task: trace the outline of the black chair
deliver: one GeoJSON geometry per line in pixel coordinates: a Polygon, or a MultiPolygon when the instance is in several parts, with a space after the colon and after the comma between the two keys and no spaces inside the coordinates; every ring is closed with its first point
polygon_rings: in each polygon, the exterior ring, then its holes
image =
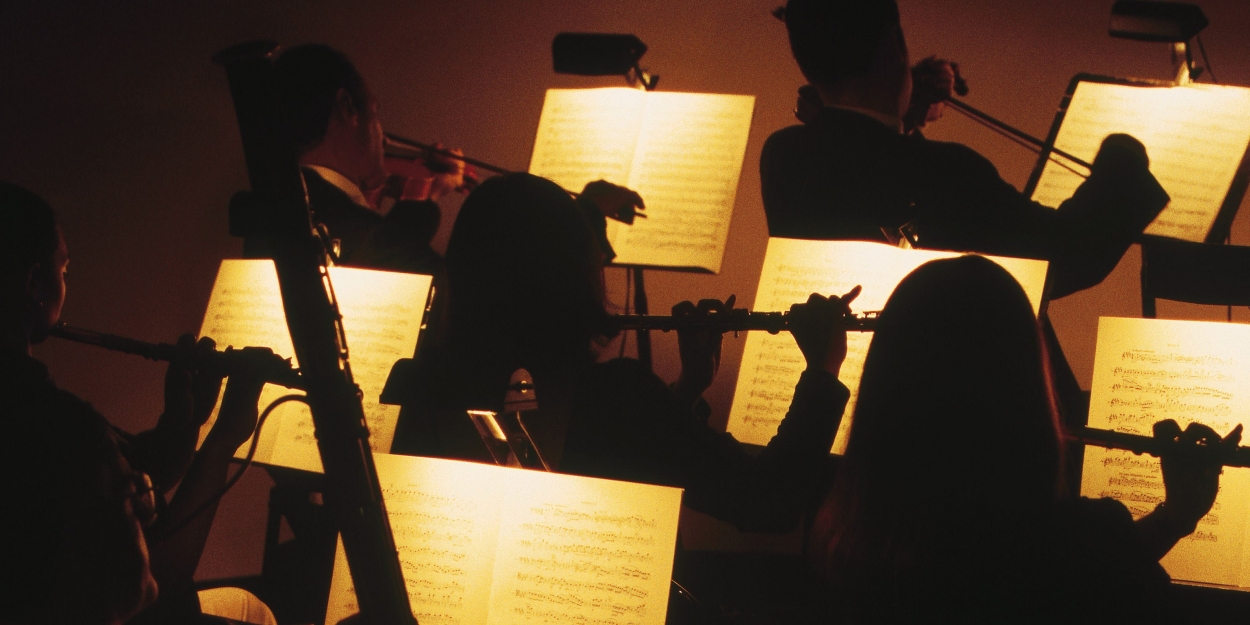
{"type": "Polygon", "coordinates": [[[1227,306],[1250,306],[1250,247],[1190,242],[1158,237],[1146,237],[1142,242],[1141,290],[1142,294],[1142,315],[1147,318],[1156,318],[1156,299],[1163,299],[1196,304],[1227,306]]]}

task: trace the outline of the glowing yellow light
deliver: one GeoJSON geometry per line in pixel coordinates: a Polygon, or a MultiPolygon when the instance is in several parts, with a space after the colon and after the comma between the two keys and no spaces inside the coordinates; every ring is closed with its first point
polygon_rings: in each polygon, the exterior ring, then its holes
{"type": "MultiPolygon", "coordinates": [[[[503,624],[566,622],[661,625],[665,620],[681,497],[678,489],[438,459],[377,454],[375,460],[415,617],[422,623],[503,624]]],[[[326,624],[331,625],[359,610],[341,541],[336,558],[326,624]]]]}
{"type": "MultiPolygon", "coordinates": [[[[394,361],[413,355],[432,278],[421,275],[337,267],[329,270],[343,318],[354,379],[363,391],[363,404],[373,450],[383,452],[390,450],[399,408],[377,402],[394,361]]],[[[200,334],[215,339],[219,347],[263,346],[294,360],[294,352],[285,318],[274,264],[269,260],[224,260],[219,270],[200,334]]],[[[257,462],[317,472],[322,471],[310,413],[304,404],[286,403],[275,410],[263,428],[255,457],[257,462]]],[[[261,408],[290,390],[267,384],[260,401],[261,408]]],[[[201,431],[201,442],[217,417],[217,409],[201,431]]],[[[235,453],[239,459],[245,456],[250,440],[235,453]]]]}
{"type": "MultiPolygon", "coordinates": [[[[1192,83],[1182,87],[1147,87],[1081,82],[1074,93],[1055,143],[1056,147],[1092,163],[1103,138],[1112,133],[1128,133],[1145,144],[1151,163],[1149,168],[1172,198],[1170,204],[1145,231],[1149,234],[1202,242],[1210,231],[1250,139],[1250,88],[1192,83]]],[[[1046,164],[1032,199],[1054,208],[1070,197],[1084,179],[1052,161],[1046,164]]]]}
{"type": "MultiPolygon", "coordinates": [[[[1224,434],[1238,424],[1250,426],[1250,369],[1245,355],[1250,354],[1250,326],[1244,324],[1102,317],[1099,326],[1089,414],[1089,426],[1150,436],[1155,421],[1171,418],[1183,427],[1196,420],[1224,434]]],[[[1250,550],[1245,549],[1250,529],[1250,469],[1229,468],[1220,477],[1220,491],[1212,510],[1199,524],[1196,532],[1173,548],[1161,562],[1172,577],[1182,580],[1250,587],[1250,550]]],[[[1125,504],[1136,518],[1148,513],[1165,498],[1158,458],[1089,446],[1085,450],[1081,493],[1091,497],[1113,497],[1125,504]]]]}
{"type": "Polygon", "coordinates": [[[617,254],[616,263],[702,269],[716,274],[720,267],[753,114],[754,96],[641,91],[637,89],[612,88],[604,89],[552,89],[547,92],[529,172],[551,179],[569,190],[580,191],[586,183],[602,179],[638,191],[646,203],[646,219],[639,219],[630,227],[610,220],[607,234],[617,254]]]}
{"type": "MultiPolygon", "coordinates": [[[[806,301],[811,293],[842,295],[860,284],[864,289],[852,306],[857,311],[880,310],[901,280],[915,268],[928,261],[960,256],[956,253],[921,250],[906,250],[879,243],[847,241],[815,241],[778,238],[770,238],[753,309],[760,311],[785,311],[793,304],[806,301]]],[[[795,388],[806,361],[791,336],[753,332],[748,335],[728,423],[728,431],[741,441],[759,445],[767,445],[787,411],[795,388]]],[[[862,368],[872,334],[851,332],[848,336],[848,353],[839,377],[852,393],[833,446],[835,454],[844,451],[862,368]]],[[[1040,305],[1048,264],[1044,261],[987,256],[1008,270],[1023,287],[1036,312],[1040,305]]]]}

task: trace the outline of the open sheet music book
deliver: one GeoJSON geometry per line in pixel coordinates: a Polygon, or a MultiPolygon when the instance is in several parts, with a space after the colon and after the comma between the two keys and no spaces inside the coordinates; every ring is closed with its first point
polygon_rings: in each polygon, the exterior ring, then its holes
{"type": "MultiPolygon", "coordinates": [[[[1172,418],[1183,428],[1197,420],[1224,435],[1239,423],[1250,427],[1250,324],[1102,317],[1099,322],[1088,426],[1150,436],[1155,421],[1172,418]]],[[[1226,467],[1220,479],[1220,490],[1211,512],[1199,522],[1196,532],[1178,543],[1161,562],[1173,579],[1250,588],[1250,469],[1226,467]]],[[[1136,518],[1151,512],[1166,497],[1158,458],[1089,446],[1085,448],[1081,494],[1088,497],[1113,497],[1125,504],[1136,518]]]]}
{"type": "MultiPolygon", "coordinates": [[[[665,621],[682,493],[680,489],[431,458],[376,454],[375,461],[414,614],[422,625],[518,625],[547,623],[641,625],[662,625],[665,621]]],[[[334,625],[359,610],[341,540],[335,561],[326,625],[334,625]]]]}
{"type": "MultiPolygon", "coordinates": [[[[389,453],[400,407],[379,404],[379,396],[395,361],[414,354],[431,286],[431,276],[363,269],[334,267],[329,270],[343,319],[353,377],[363,392],[363,406],[373,451],[389,453]]],[[[214,338],[218,348],[256,346],[268,347],[283,357],[295,357],[285,317],[276,271],[272,260],[223,259],[199,335],[214,338]]],[[[254,460],[259,463],[321,473],[322,469],[311,416],[305,403],[289,402],[278,407],[264,423],[254,460]]],[[[267,384],[259,402],[260,410],[284,394],[301,392],[267,384]]],[[[200,443],[216,420],[221,401],[201,430],[200,443]]],[[[235,458],[245,458],[251,439],[236,451],[235,458]]]]}
{"type": "Polygon", "coordinates": [[[586,183],[601,179],[633,189],[644,198],[646,218],[638,218],[632,226],[609,220],[608,237],[617,254],[613,264],[648,266],[719,273],[754,109],[754,96],[687,93],[648,92],[630,88],[548,89],[530,165],[530,173],[551,179],[570,191],[580,192],[586,183]]]}
{"type": "MultiPolygon", "coordinates": [[[[1129,133],[1147,146],[1151,171],[1171,197],[1171,202],[1146,230],[1146,234],[1208,243],[1212,234],[1221,241],[1245,193],[1247,169],[1244,160],[1250,140],[1250,88],[1207,84],[1165,86],[1078,75],[1070,89],[1070,103],[1059,113],[1051,132],[1055,147],[1092,163],[1103,138],[1112,133],[1129,133]]],[[[1069,198],[1084,179],[1065,167],[1063,163],[1085,174],[1085,170],[1056,155],[1059,162],[1042,158],[1029,186],[1034,200],[1054,208],[1069,198]]]]}
{"type": "MultiPolygon", "coordinates": [[[[787,311],[792,304],[805,302],[811,293],[840,296],[861,284],[863,291],[851,305],[856,312],[881,310],[899,282],[914,269],[928,261],[959,256],[952,252],[903,249],[881,243],[853,241],[816,241],[772,237],[769,241],[758,289],[752,308],[758,311],[787,311]]],[[[727,428],[739,441],[764,446],[775,434],[790,405],[794,389],[805,367],[805,360],[789,332],[773,335],[763,332],[750,332],[747,337],[727,428]]],[[[848,353],[838,377],[852,392],[833,446],[833,453],[844,453],[859,382],[872,333],[851,331],[848,335],[848,353]]],[[[1036,312],[1040,307],[1048,265],[1046,261],[987,256],[1008,270],[1023,287],[1036,312]]]]}

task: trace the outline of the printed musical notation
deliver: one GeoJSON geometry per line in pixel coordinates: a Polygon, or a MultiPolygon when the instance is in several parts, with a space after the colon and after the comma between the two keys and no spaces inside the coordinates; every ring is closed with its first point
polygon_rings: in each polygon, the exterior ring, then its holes
{"type": "MultiPolygon", "coordinates": [[[[1112,133],[1130,133],[1147,147],[1151,171],[1171,197],[1171,202],[1147,229],[1146,233],[1202,243],[1213,225],[1250,140],[1250,89],[1224,85],[1192,84],[1181,87],[1162,87],[1082,82],[1076,87],[1055,142],[1056,147],[1092,163],[1103,138],[1112,133]]],[[[1070,197],[1084,179],[1052,160],[1044,166],[1032,199],[1054,208],[1070,197]]]]}
{"type": "MultiPolygon", "coordinates": [[[[934,259],[956,257],[957,253],[920,250],[905,250],[879,243],[848,241],[818,241],[770,238],[753,309],[763,311],[786,311],[792,304],[806,301],[811,293],[842,295],[860,284],[864,289],[852,305],[855,311],[880,310],[901,280],[919,265],[934,259]]],[[[728,431],[741,441],[764,446],[775,435],[778,425],[787,413],[794,389],[806,365],[801,352],[790,335],[753,332],[748,335],[728,423],[728,431]]],[[[838,378],[851,390],[851,396],[833,446],[834,454],[844,451],[864,361],[871,342],[872,333],[848,333],[848,353],[838,378]]],[[[1047,267],[1046,261],[995,257],[987,257],[1002,265],[1022,284],[1036,311],[1040,305],[1047,267]]]]}
{"type": "MultiPolygon", "coordinates": [[[[1223,434],[1250,418],[1250,326],[1240,324],[1104,317],[1100,318],[1088,425],[1092,427],[1151,436],[1154,422],[1172,418],[1183,427],[1196,420],[1223,434]]],[[[1250,498],[1250,470],[1226,469],[1222,475],[1220,492],[1212,511],[1199,522],[1198,531],[1183,540],[1161,561],[1173,578],[1225,585],[1250,586],[1250,550],[1245,549],[1250,520],[1245,511],[1250,498]]],[[[1136,518],[1149,513],[1166,498],[1158,459],[1125,451],[1086,447],[1082,476],[1082,495],[1093,497],[1112,497],[1122,502],[1136,518]]]]}
{"type": "MultiPolygon", "coordinates": [[[[430,276],[336,267],[329,271],[343,318],[354,379],[363,392],[363,407],[373,450],[387,453],[391,446],[399,408],[377,402],[395,360],[413,355],[431,283],[430,276]]],[[[271,260],[223,260],[199,335],[213,337],[219,347],[265,346],[294,361],[294,352],[285,318],[276,273],[271,260]]],[[[287,403],[274,410],[262,431],[255,458],[260,463],[318,472],[321,467],[310,411],[301,403],[287,403]]],[[[259,401],[262,408],[291,390],[267,384],[259,401]]],[[[216,420],[216,410],[201,431],[201,441],[216,420]]],[[[236,457],[244,457],[252,441],[247,441],[236,453],[236,457]]]]}
{"type": "MultiPolygon", "coordinates": [[[[414,613],[420,622],[471,625],[542,623],[598,623],[620,625],[660,625],[665,619],[681,496],[678,489],[435,459],[378,454],[375,458],[414,613]]],[[[326,623],[330,625],[356,611],[354,591],[340,544],[326,623]]]]}
{"type": "Polygon", "coordinates": [[[609,220],[608,237],[617,253],[616,264],[699,269],[719,273],[746,147],[754,105],[754,96],[663,92],[649,93],[632,88],[552,89],[547,92],[529,172],[549,178],[570,190],[579,191],[587,182],[602,179],[636,190],[646,201],[646,219],[637,219],[632,227],[609,220]]]}

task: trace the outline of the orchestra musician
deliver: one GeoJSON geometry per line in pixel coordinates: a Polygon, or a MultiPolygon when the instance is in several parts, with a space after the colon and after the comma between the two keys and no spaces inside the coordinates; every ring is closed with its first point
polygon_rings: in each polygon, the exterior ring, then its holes
{"type": "MultiPolygon", "coordinates": [[[[1150,173],[1145,147],[1128,135],[1111,135],[1103,142],[1088,180],[1056,210],[1033,202],[1000,177],[991,162],[963,145],[926,140],[917,134],[902,135],[902,118],[911,109],[912,126],[940,117],[940,98],[928,93],[912,98],[912,72],[895,0],[792,0],[786,5],[785,18],[793,55],[821,106],[800,108],[811,123],[779,130],[766,141],[760,163],[762,191],[770,236],[815,239],[897,240],[900,230],[915,233],[918,247],[1047,259],[1051,262],[1052,297],[1060,297],[1098,284],[1115,267],[1123,253],[1168,202],[1168,196],[1150,173]]],[[[954,83],[949,63],[927,58],[917,74],[947,97],[954,83]]]]}
{"type": "MultiPolygon", "coordinates": [[[[86,474],[123,482],[141,473],[151,478],[127,485],[104,483],[110,508],[91,511],[103,523],[90,534],[73,518],[48,519],[64,530],[59,536],[42,535],[39,542],[27,542],[24,535],[6,534],[1,555],[0,620],[22,622],[40,609],[71,610],[73,606],[33,606],[53,596],[90,598],[86,605],[111,604],[118,619],[150,602],[158,590],[160,598],[132,623],[194,622],[200,611],[192,583],[216,510],[216,493],[222,488],[234,451],[251,436],[257,417],[257,403],[264,381],[244,360],[245,375],[230,376],[218,418],[197,452],[200,430],[216,404],[222,381],[171,362],[165,378],[165,409],[154,429],[133,435],[113,427],[87,403],[55,385],[45,365],[31,355],[31,346],[43,341],[59,319],[66,296],[67,248],[51,206],[35,194],[11,183],[0,183],[0,211],[6,223],[0,234],[0,410],[9,438],[26,432],[40,440],[12,441],[5,459],[60,472],[41,451],[52,447],[81,448],[97,464],[76,466],[86,474]],[[103,570],[54,570],[64,553],[119,559],[108,564],[119,577],[101,582],[109,574],[103,570]],[[141,578],[134,550],[147,551],[156,588],[141,578]],[[48,562],[32,569],[20,568],[33,557],[28,549],[41,549],[48,562]],[[142,536],[131,536],[129,517],[150,522],[142,536]],[[88,535],[100,552],[83,551],[88,535]],[[124,515],[118,496],[127,501],[130,517],[124,515]],[[68,589],[55,586],[70,580],[79,586],[68,589]],[[147,496],[155,507],[140,506],[147,496]],[[167,505],[163,499],[177,488],[167,505]],[[143,586],[137,597],[133,583],[143,586]]],[[[5,527],[21,526],[21,515],[50,515],[50,511],[29,509],[36,503],[20,500],[4,508],[5,527]]],[[[212,350],[212,340],[186,334],[178,340],[184,350],[212,350]]],[[[63,510],[74,510],[80,502],[69,492],[63,510]]],[[[27,492],[25,485],[6,483],[6,492],[27,492]]],[[[5,473],[2,480],[20,480],[22,473],[5,473]]],[[[84,561],[81,566],[105,566],[84,561]]]]}
{"type": "MultiPolygon", "coordinates": [[[[1143,623],[1172,622],[1168,575],[1157,562],[1210,511],[1219,487],[1220,465],[1209,458],[1176,452],[1161,459],[1167,499],[1136,523],[1124,505],[1112,498],[1088,499],[1063,491],[1064,452],[1039,327],[1024,291],[1005,269],[982,257],[966,256],[924,264],[901,282],[881,312],[864,367],[846,451],[828,495],[815,520],[809,558],[827,582],[830,622],[864,623],[943,622],[1143,623]]],[[[1156,423],[1154,436],[1183,445],[1237,446],[1241,427],[1222,440],[1212,429],[1193,422],[1183,433],[1173,420],[1156,423]]]]}
{"type": "MultiPolygon", "coordinates": [[[[441,214],[437,201],[454,191],[467,191],[477,180],[467,176],[464,161],[431,153],[425,161],[430,174],[428,185],[407,184],[398,202],[374,205],[388,176],[384,157],[384,141],[378,102],[360,73],[344,53],[322,44],[307,44],[286,49],[275,62],[276,79],[293,138],[297,145],[314,221],[326,227],[331,239],[339,241],[338,264],[434,275],[437,287],[441,285],[443,258],[429,245],[439,229],[441,214]]],[[[633,191],[602,181],[589,182],[581,193],[590,209],[600,212],[589,217],[600,220],[609,217],[632,223],[634,211],[645,209],[641,198],[633,191]]]]}
{"type": "MultiPolygon", "coordinates": [[[[721,334],[682,337],[682,374],[673,389],[635,359],[618,359],[596,364],[595,349],[606,342],[602,251],[585,212],[557,184],[528,174],[512,174],[484,181],[462,204],[447,251],[449,306],[445,330],[412,396],[419,410],[407,410],[398,427],[393,448],[399,453],[491,460],[464,410],[473,409],[500,410],[512,372],[523,367],[532,374],[539,406],[537,418],[526,423],[540,451],[559,472],[683,487],[686,505],[749,530],[782,532],[792,529],[820,491],[817,485],[850,391],[836,379],[846,352],[846,335],[839,322],[857,291],[842,298],[815,296],[791,309],[791,331],[809,364],[796,387],[792,408],[766,450],[752,458],[731,435],[714,431],[692,405],[713,380],[721,334]]],[[[676,314],[697,314],[723,303],[679,304],[676,314]]]]}
{"type": "Polygon", "coordinates": [[[422,196],[395,203],[385,215],[365,195],[383,185],[389,175],[384,164],[383,135],[377,100],[347,55],[324,44],[297,45],[283,52],[275,63],[276,81],[290,125],[290,135],[297,144],[314,221],[325,226],[331,239],[339,241],[339,264],[441,275],[441,257],[429,246],[440,221],[440,210],[436,201],[464,185],[464,162],[446,159],[444,171],[433,174],[422,196]]]}

